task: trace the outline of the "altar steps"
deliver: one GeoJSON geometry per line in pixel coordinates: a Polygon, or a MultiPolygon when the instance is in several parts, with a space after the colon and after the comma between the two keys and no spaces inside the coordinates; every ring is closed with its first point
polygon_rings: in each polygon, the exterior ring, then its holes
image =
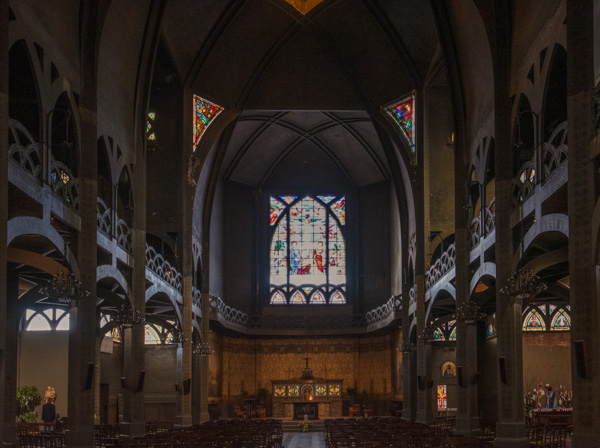
{"type": "MultiPolygon", "coordinates": [[[[282,428],[283,432],[302,432],[301,426],[299,426],[300,420],[289,420],[282,422],[282,428]]],[[[323,420],[310,421],[312,422],[309,432],[324,432],[325,430],[324,424],[323,420]]]]}

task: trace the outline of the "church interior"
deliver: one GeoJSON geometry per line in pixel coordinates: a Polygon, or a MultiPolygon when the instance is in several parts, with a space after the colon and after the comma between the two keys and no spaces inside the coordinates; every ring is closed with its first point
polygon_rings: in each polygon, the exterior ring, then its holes
{"type": "MultiPolygon", "coordinates": [[[[404,447],[383,437],[350,445],[336,444],[331,435],[368,427],[431,428],[480,444],[426,446],[597,447],[600,433],[600,0],[97,0],[0,0],[0,169],[0,444],[4,446],[135,446],[140,437],[214,425],[287,424],[315,429],[324,420],[327,446],[404,447]],[[27,438],[33,430],[60,435],[55,445],[36,445],[27,438]],[[42,423],[43,404],[51,402],[57,415],[42,423]],[[33,385],[41,395],[25,406],[33,385]],[[98,435],[111,430],[112,445],[98,435]]],[[[280,447],[275,441],[243,446],[280,447]]]]}

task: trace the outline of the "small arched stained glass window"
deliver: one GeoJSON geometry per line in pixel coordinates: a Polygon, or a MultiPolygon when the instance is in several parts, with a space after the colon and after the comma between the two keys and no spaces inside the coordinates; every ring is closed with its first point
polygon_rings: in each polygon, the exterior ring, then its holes
{"type": "Polygon", "coordinates": [[[295,291],[292,295],[290,299],[290,304],[304,304],[307,302],[306,301],[303,295],[300,291],[295,291]]]}
{"type": "Polygon", "coordinates": [[[271,304],[287,304],[287,302],[283,292],[279,291],[276,291],[271,297],[271,304]]]}
{"type": "Polygon", "coordinates": [[[339,291],[337,291],[331,296],[329,304],[345,304],[346,302],[344,295],[339,291]]]}
{"type": "Polygon", "coordinates": [[[326,302],[324,295],[320,292],[322,291],[315,291],[310,298],[310,303],[313,304],[325,304],[326,302]]]}
{"type": "Polygon", "coordinates": [[[152,345],[156,345],[161,343],[160,338],[156,330],[151,326],[146,324],[145,329],[145,344],[152,345]]]}
{"type": "Polygon", "coordinates": [[[569,331],[571,328],[571,320],[569,316],[564,309],[559,309],[556,313],[552,319],[551,326],[551,331],[569,331]]]}
{"type": "Polygon", "coordinates": [[[490,339],[496,337],[497,335],[495,326],[492,324],[488,324],[487,326],[486,339],[490,339]]]}
{"type": "Polygon", "coordinates": [[[546,326],[543,318],[537,310],[533,309],[526,315],[523,325],[523,331],[546,331],[546,326]]]}

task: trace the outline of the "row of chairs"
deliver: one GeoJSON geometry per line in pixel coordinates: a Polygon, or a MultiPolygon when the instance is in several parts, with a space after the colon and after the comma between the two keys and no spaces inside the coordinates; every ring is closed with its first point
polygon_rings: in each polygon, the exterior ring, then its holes
{"type": "Polygon", "coordinates": [[[327,448],[379,448],[398,447],[415,448],[422,447],[441,448],[450,447],[473,448],[486,448],[486,442],[477,438],[457,436],[453,434],[451,430],[438,426],[430,426],[409,422],[396,418],[387,418],[375,417],[367,419],[345,419],[325,420],[325,440],[327,448]]]}
{"type": "Polygon", "coordinates": [[[192,426],[188,428],[174,429],[136,439],[130,444],[130,448],[181,448],[282,448],[282,442],[283,436],[281,420],[262,419],[260,420],[220,420],[192,426]]]}
{"type": "MultiPolygon", "coordinates": [[[[234,408],[234,418],[239,419],[246,419],[249,417],[248,406],[239,406],[235,405],[234,408]]],[[[257,405],[252,408],[251,414],[251,418],[266,418],[266,408],[262,405],[257,405]]]]}

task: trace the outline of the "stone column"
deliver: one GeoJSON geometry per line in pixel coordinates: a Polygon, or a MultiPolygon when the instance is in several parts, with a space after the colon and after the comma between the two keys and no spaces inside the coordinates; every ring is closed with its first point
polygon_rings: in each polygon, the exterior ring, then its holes
{"type": "Polygon", "coordinates": [[[81,157],[79,165],[79,179],[80,191],[78,211],[81,219],[81,228],[78,235],[77,248],[80,277],[83,288],[90,293],[89,297],[71,301],[70,313],[69,348],[68,371],[69,375],[68,428],[65,434],[65,444],[70,447],[88,447],[94,444],[94,410],[95,392],[93,376],[96,359],[96,276],[97,254],[97,123],[94,100],[88,101],[88,95],[82,95],[79,108],[81,128],[81,157]],[[88,377],[88,365],[92,368],[88,377]]]}
{"type": "MultiPolygon", "coordinates": [[[[186,381],[190,383],[190,389],[187,394],[182,394],[178,402],[178,415],[176,419],[177,424],[184,427],[192,425],[192,402],[195,394],[193,380],[192,340],[193,304],[193,289],[194,261],[192,252],[194,187],[188,182],[187,169],[188,158],[183,155],[181,167],[181,187],[182,191],[181,204],[182,211],[181,232],[182,273],[183,287],[182,291],[183,307],[181,327],[186,340],[180,345],[178,352],[178,361],[181,354],[181,378],[182,390],[186,381]]],[[[185,119],[184,129],[192,129],[192,114],[193,110],[191,94],[186,93],[183,103],[186,107],[184,111],[185,119]]],[[[187,132],[188,137],[183,139],[184,145],[188,149],[182,153],[187,155],[192,145],[191,138],[191,133],[187,132]]]]}
{"type": "MultiPolygon", "coordinates": [[[[414,421],[416,409],[416,390],[417,388],[415,372],[415,352],[414,351],[404,351],[402,354],[402,374],[403,404],[402,419],[408,421],[414,421]]],[[[409,290],[405,287],[404,295],[402,305],[402,341],[410,342],[410,320],[409,309],[410,305],[409,290]]]]}
{"type": "Polygon", "coordinates": [[[569,130],[568,174],[570,298],[572,313],[572,324],[571,339],[572,349],[573,415],[573,433],[572,446],[579,448],[597,447],[600,439],[600,426],[597,419],[600,414],[599,349],[598,294],[599,262],[592,244],[594,234],[598,229],[592,227],[592,216],[595,204],[595,181],[599,175],[593,171],[595,165],[591,157],[590,144],[594,136],[593,96],[594,92],[593,45],[593,2],[567,0],[567,20],[569,25],[567,31],[568,50],[567,63],[567,107],[569,130]],[[582,349],[579,354],[577,347],[582,349]]]}
{"type": "MultiPolygon", "coordinates": [[[[210,355],[200,357],[200,380],[201,384],[200,395],[200,419],[201,423],[209,421],[208,403],[209,363],[210,355]]],[[[202,342],[209,342],[209,327],[210,297],[207,291],[202,293],[202,314],[203,318],[201,323],[202,333],[202,342]]],[[[206,286],[209,282],[203,282],[206,286]]]]}
{"type": "MultiPolygon", "coordinates": [[[[8,307],[9,303],[7,286],[7,213],[2,213],[0,217],[0,443],[8,444],[16,442],[15,426],[16,374],[16,362],[17,350],[16,343],[10,336],[10,327],[18,324],[9,313],[8,307]]],[[[8,0],[0,0],[0,210],[8,210],[8,92],[9,58],[8,14],[9,6],[8,0]]]]}
{"type": "Polygon", "coordinates": [[[96,335],[96,356],[95,360],[94,383],[94,424],[99,425],[101,421],[101,417],[102,409],[100,409],[100,405],[101,363],[101,347],[104,335],[96,335]]]}
{"type": "MultiPolygon", "coordinates": [[[[127,388],[123,388],[123,422],[121,426],[121,437],[125,439],[143,436],[145,432],[144,403],[144,391],[136,389],[140,373],[145,367],[144,324],[136,324],[129,328],[124,328],[124,366],[123,370],[127,388]]],[[[134,200],[134,212],[132,234],[132,247],[134,263],[132,273],[132,283],[129,298],[134,309],[139,311],[145,317],[146,274],[145,269],[146,233],[146,160],[141,153],[144,149],[139,147],[132,178],[132,188],[134,200]]]]}
{"type": "Polygon", "coordinates": [[[19,328],[22,312],[18,307],[18,285],[19,279],[17,274],[13,273],[6,277],[6,287],[3,291],[6,295],[6,300],[7,306],[5,310],[6,319],[2,329],[5,346],[2,355],[0,370],[2,374],[2,380],[0,388],[0,397],[5,397],[2,403],[2,411],[3,417],[0,428],[0,441],[8,446],[18,446],[18,442],[15,429],[16,407],[16,391],[18,371],[18,350],[19,328]]]}
{"type": "MultiPolygon", "coordinates": [[[[477,384],[473,381],[477,371],[477,335],[476,326],[457,321],[456,355],[458,382],[458,409],[455,433],[470,436],[479,432],[479,424],[477,394],[477,384]]],[[[467,200],[467,191],[465,191],[465,182],[467,178],[467,170],[463,160],[463,145],[457,140],[455,148],[455,249],[456,253],[455,268],[456,307],[469,302],[470,298],[470,283],[467,216],[466,210],[467,200]]],[[[485,198],[481,198],[482,210],[485,203],[485,198]]]]}
{"type": "MultiPolygon", "coordinates": [[[[416,419],[418,423],[432,424],[434,416],[433,413],[433,388],[431,384],[431,345],[424,339],[418,337],[417,344],[417,384],[418,388],[417,397],[417,410],[416,419]]],[[[417,285],[416,289],[417,303],[417,333],[419,336],[427,324],[425,320],[426,307],[424,298],[425,294],[425,281],[423,273],[416,276],[417,285]]]]}
{"type": "Polygon", "coordinates": [[[501,370],[498,376],[498,414],[496,447],[521,447],[525,448],[529,446],[523,412],[523,368],[522,345],[522,304],[499,291],[513,274],[512,270],[513,250],[513,238],[510,221],[510,215],[512,211],[512,156],[514,152],[511,144],[510,105],[509,97],[510,47],[506,43],[510,35],[510,18],[500,15],[496,19],[497,30],[495,77],[495,145],[496,205],[496,268],[497,348],[499,365],[502,359],[505,378],[503,382],[501,370]]]}

